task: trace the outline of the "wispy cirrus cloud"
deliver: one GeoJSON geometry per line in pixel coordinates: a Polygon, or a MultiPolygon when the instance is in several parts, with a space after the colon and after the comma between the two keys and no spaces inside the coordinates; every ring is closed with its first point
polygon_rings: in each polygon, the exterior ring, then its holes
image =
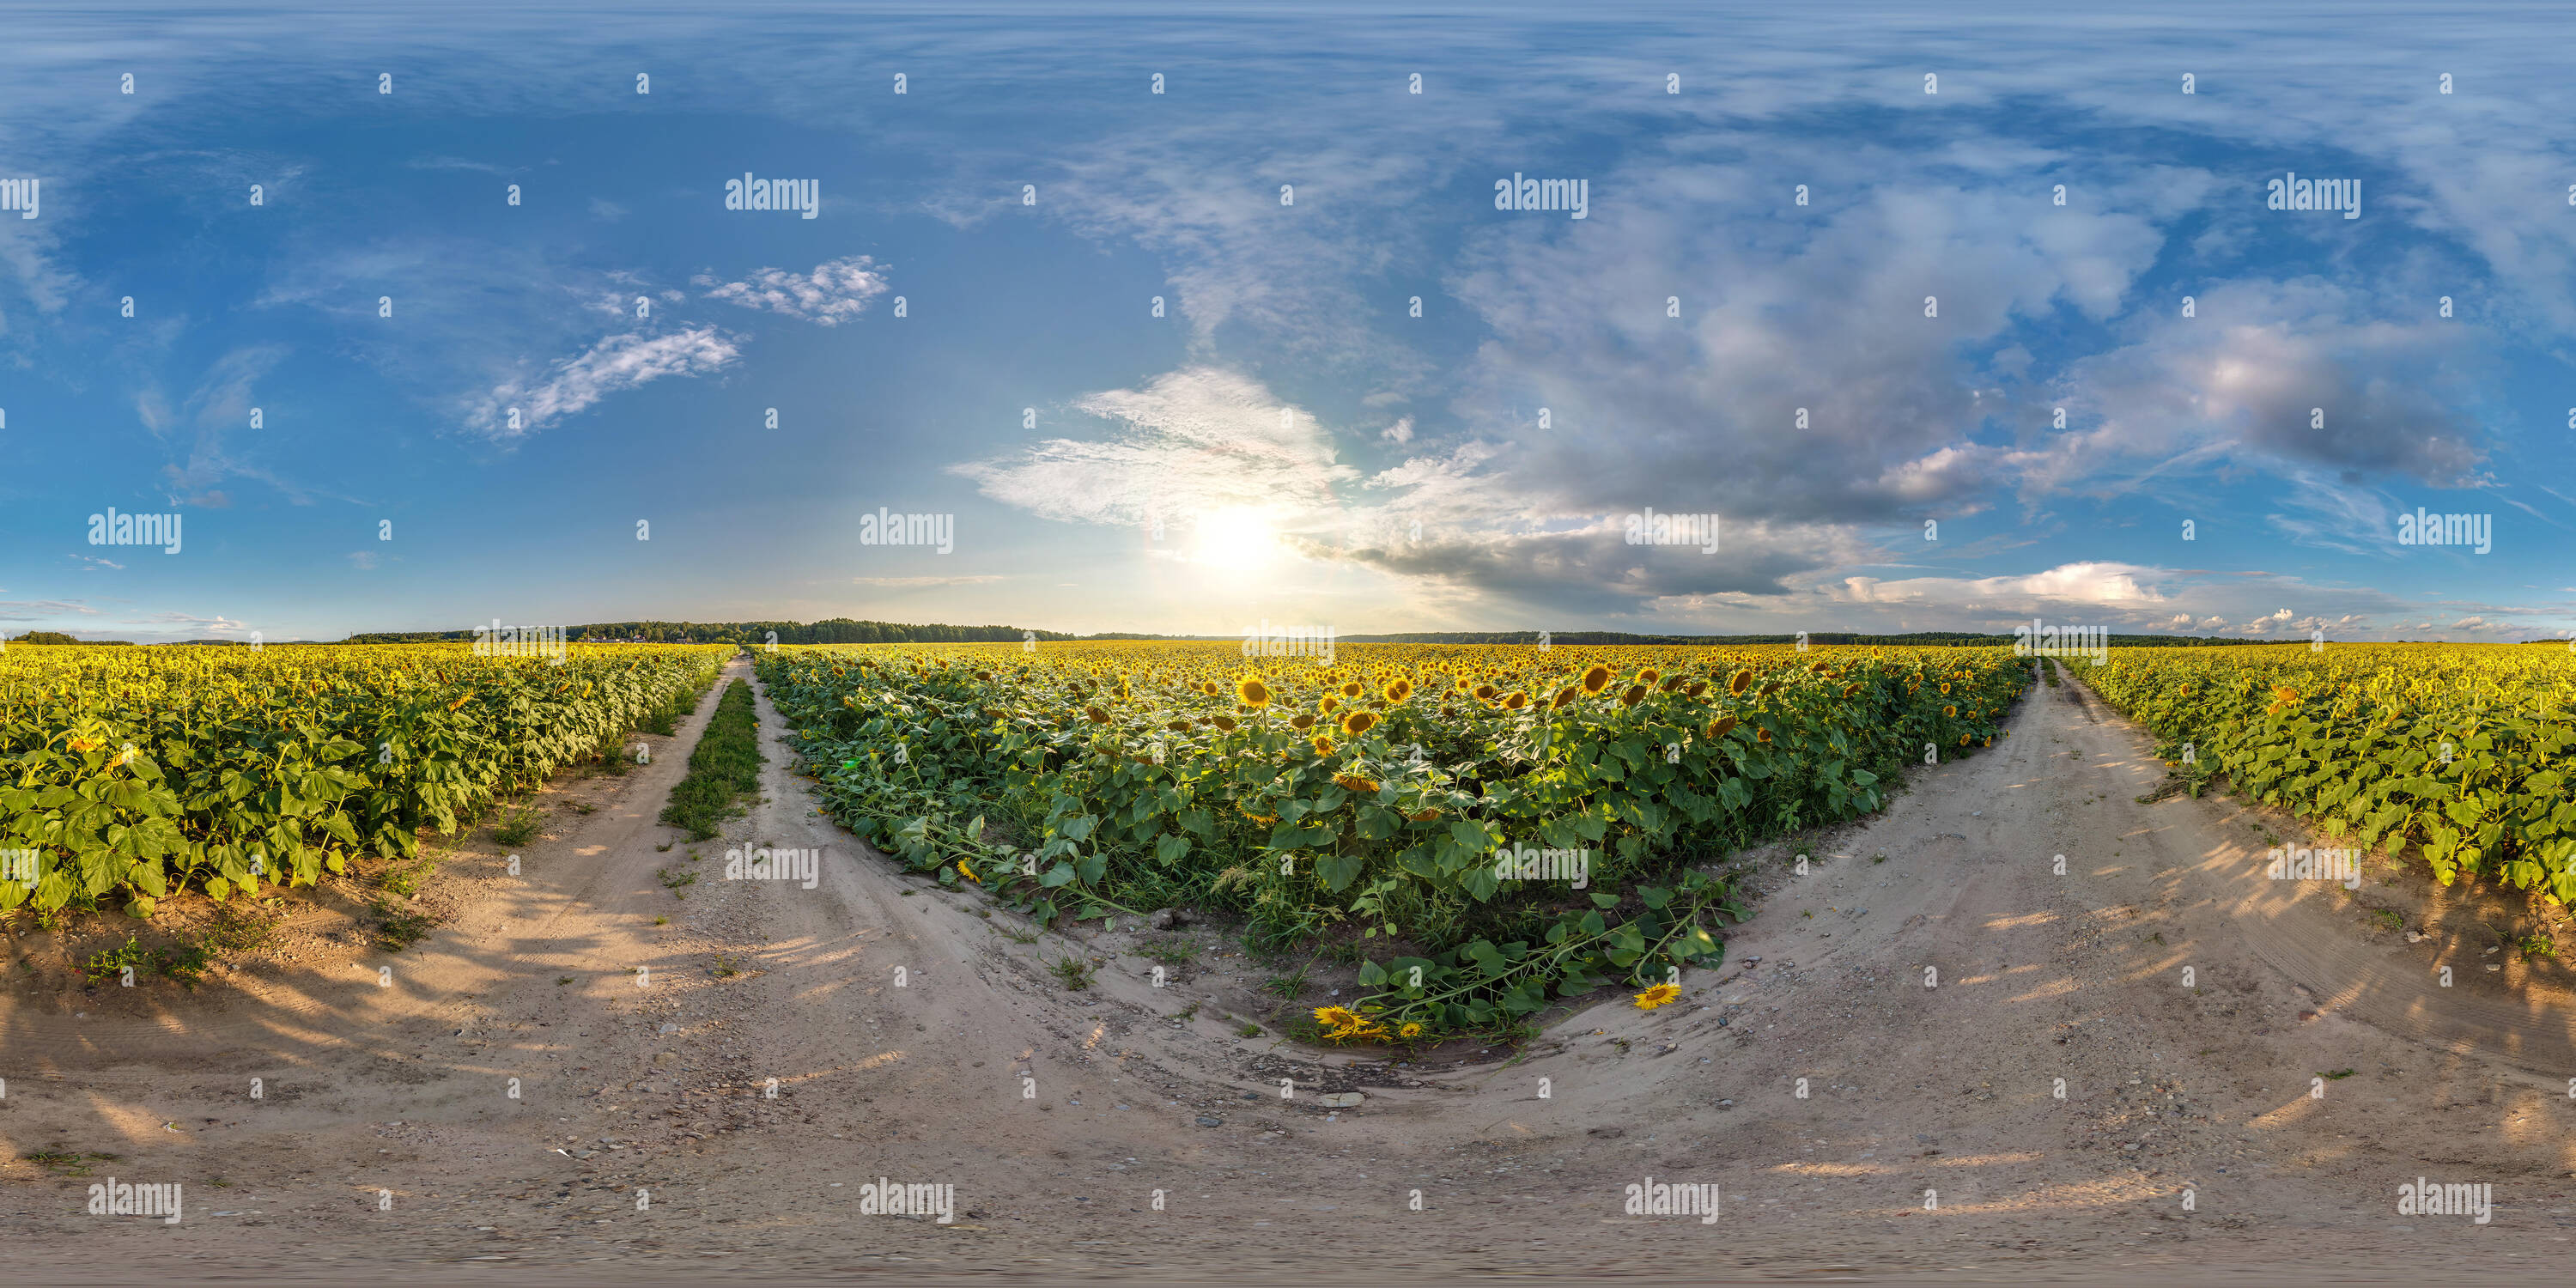
{"type": "Polygon", "coordinates": [[[1338,461],[1333,438],[1310,413],[1286,404],[1259,381],[1217,367],[1191,367],[1164,374],[1138,388],[1098,392],[1073,400],[1073,409],[1121,425],[1110,438],[1050,438],[1000,456],[951,467],[951,472],[975,481],[986,495],[1044,518],[1093,524],[1136,525],[1236,510],[1272,513],[1283,530],[1327,526],[1341,506],[1335,488],[1360,479],[1359,471],[1338,461]]]}
{"type": "Polygon", "coordinates": [[[469,418],[474,429],[497,441],[516,440],[558,419],[584,411],[607,396],[667,377],[708,375],[739,361],[739,345],[711,325],[657,335],[626,333],[606,337],[575,357],[558,361],[543,377],[503,382],[478,401],[469,418]]]}

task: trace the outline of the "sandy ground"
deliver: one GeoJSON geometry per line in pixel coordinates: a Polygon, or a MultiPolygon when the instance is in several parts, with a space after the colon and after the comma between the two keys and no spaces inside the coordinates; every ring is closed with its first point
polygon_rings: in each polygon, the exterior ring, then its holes
{"type": "Polygon", "coordinates": [[[328,938],[200,987],[68,988],[14,971],[0,1002],[0,1225],[15,1282],[548,1282],[995,1278],[1208,1281],[1941,1279],[1945,1281],[2416,1280],[2466,1263],[2510,1274],[2571,1253],[2576,1071],[2566,971],[2495,947],[2517,913],[2371,872],[2361,891],[2263,879],[2265,849],[2304,836],[2281,816],[2213,796],[2140,802],[2166,778],[2149,740],[2076,685],[2034,688],[1993,751],[1920,772],[1882,816],[1738,857],[1759,892],[1721,970],[1688,976],[1680,1003],[1643,1013],[1618,998],[1562,1016],[1525,1052],[1464,1050],[1408,1065],[1238,1035],[1265,969],[1214,927],[1033,936],[1017,916],[897,872],[814,812],[765,700],[766,801],[719,840],[691,846],[654,820],[713,701],[644,769],[576,785],[596,812],[561,811],[512,878],[486,839],[452,854],[438,880],[451,922],[402,954],[328,938]],[[2398,1215],[2398,1185],[2415,1179],[2493,1185],[2493,1218],[2398,1215]],[[860,1186],[876,1180],[953,1186],[954,1221],[860,1214],[860,1186]],[[181,1182],[183,1220],[87,1215],[88,1185],[181,1182]],[[1625,1215],[1625,1186],[1652,1180],[1720,1186],[1721,1218],[1625,1215]],[[722,880],[728,847],[821,850],[817,884],[722,880]],[[1069,991],[1047,967],[1068,954],[1097,963],[1092,988],[1069,991]],[[1148,945],[1191,947],[1154,987],[1148,945]]]}

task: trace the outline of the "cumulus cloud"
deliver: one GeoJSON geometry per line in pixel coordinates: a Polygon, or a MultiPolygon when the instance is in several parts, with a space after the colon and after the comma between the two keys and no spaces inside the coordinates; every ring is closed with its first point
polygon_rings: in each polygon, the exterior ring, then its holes
{"type": "Polygon", "coordinates": [[[833,327],[861,316],[873,300],[891,289],[883,270],[871,257],[862,255],[828,261],[803,274],[779,268],[762,268],[742,282],[720,282],[710,274],[692,278],[694,284],[708,288],[707,297],[833,327]]]}

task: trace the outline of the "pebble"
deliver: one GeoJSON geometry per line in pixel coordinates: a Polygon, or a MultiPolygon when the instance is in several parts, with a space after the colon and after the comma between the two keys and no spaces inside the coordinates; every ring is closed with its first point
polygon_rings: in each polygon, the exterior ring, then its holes
{"type": "Polygon", "coordinates": [[[1222,1120],[1213,1116],[1201,1115],[1196,1118],[1197,1125],[1208,1128],[1212,1128],[1222,1126],[1222,1120]]]}

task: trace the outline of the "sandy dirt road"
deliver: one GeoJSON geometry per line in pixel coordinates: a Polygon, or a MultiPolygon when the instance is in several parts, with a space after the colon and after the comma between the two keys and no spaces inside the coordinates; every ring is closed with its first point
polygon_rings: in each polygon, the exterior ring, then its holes
{"type": "Polygon", "coordinates": [[[1527,1050],[1402,1063],[1239,1036],[1242,1001],[1269,972],[1208,926],[1158,989],[1137,927],[1042,936],[982,899],[903,875],[815,813],[765,699],[766,800],[718,840],[692,846],[654,821],[712,700],[641,770],[590,791],[598,807],[521,850],[520,877],[480,838],[446,861],[455,918],[401,955],[349,943],[182,991],[12,989],[0,998],[0,1221],[13,1280],[80,1281],[702,1282],[733,1277],[1205,1281],[1942,1279],[2161,1282],[2211,1277],[2395,1283],[2467,1259],[2510,1272],[2576,1252],[2570,1002],[2563,970],[2487,949],[2465,914],[2425,895],[2390,929],[2334,887],[2263,879],[2266,847],[2300,839],[2282,817],[2217,798],[2142,801],[2166,775],[2148,740],[2077,684],[2033,688],[1994,750],[1919,772],[1883,815],[1740,856],[1756,912],[1674,1006],[1642,1013],[1619,997],[1561,1017],[1527,1050]],[[2419,1179],[2493,1185],[2493,1218],[2397,1215],[2398,1185],[2419,1179]],[[183,1183],[183,1220],[87,1215],[89,1184],[183,1183]],[[953,1187],[954,1220],[861,1214],[860,1187],[878,1179],[953,1187]],[[1649,1181],[1717,1185],[1720,1218],[1626,1215],[1624,1187],[1649,1181]],[[819,850],[815,883],[723,879],[727,849],[819,850]],[[1091,988],[1069,991],[1049,967],[1067,955],[1098,963],[1091,988]]]}

